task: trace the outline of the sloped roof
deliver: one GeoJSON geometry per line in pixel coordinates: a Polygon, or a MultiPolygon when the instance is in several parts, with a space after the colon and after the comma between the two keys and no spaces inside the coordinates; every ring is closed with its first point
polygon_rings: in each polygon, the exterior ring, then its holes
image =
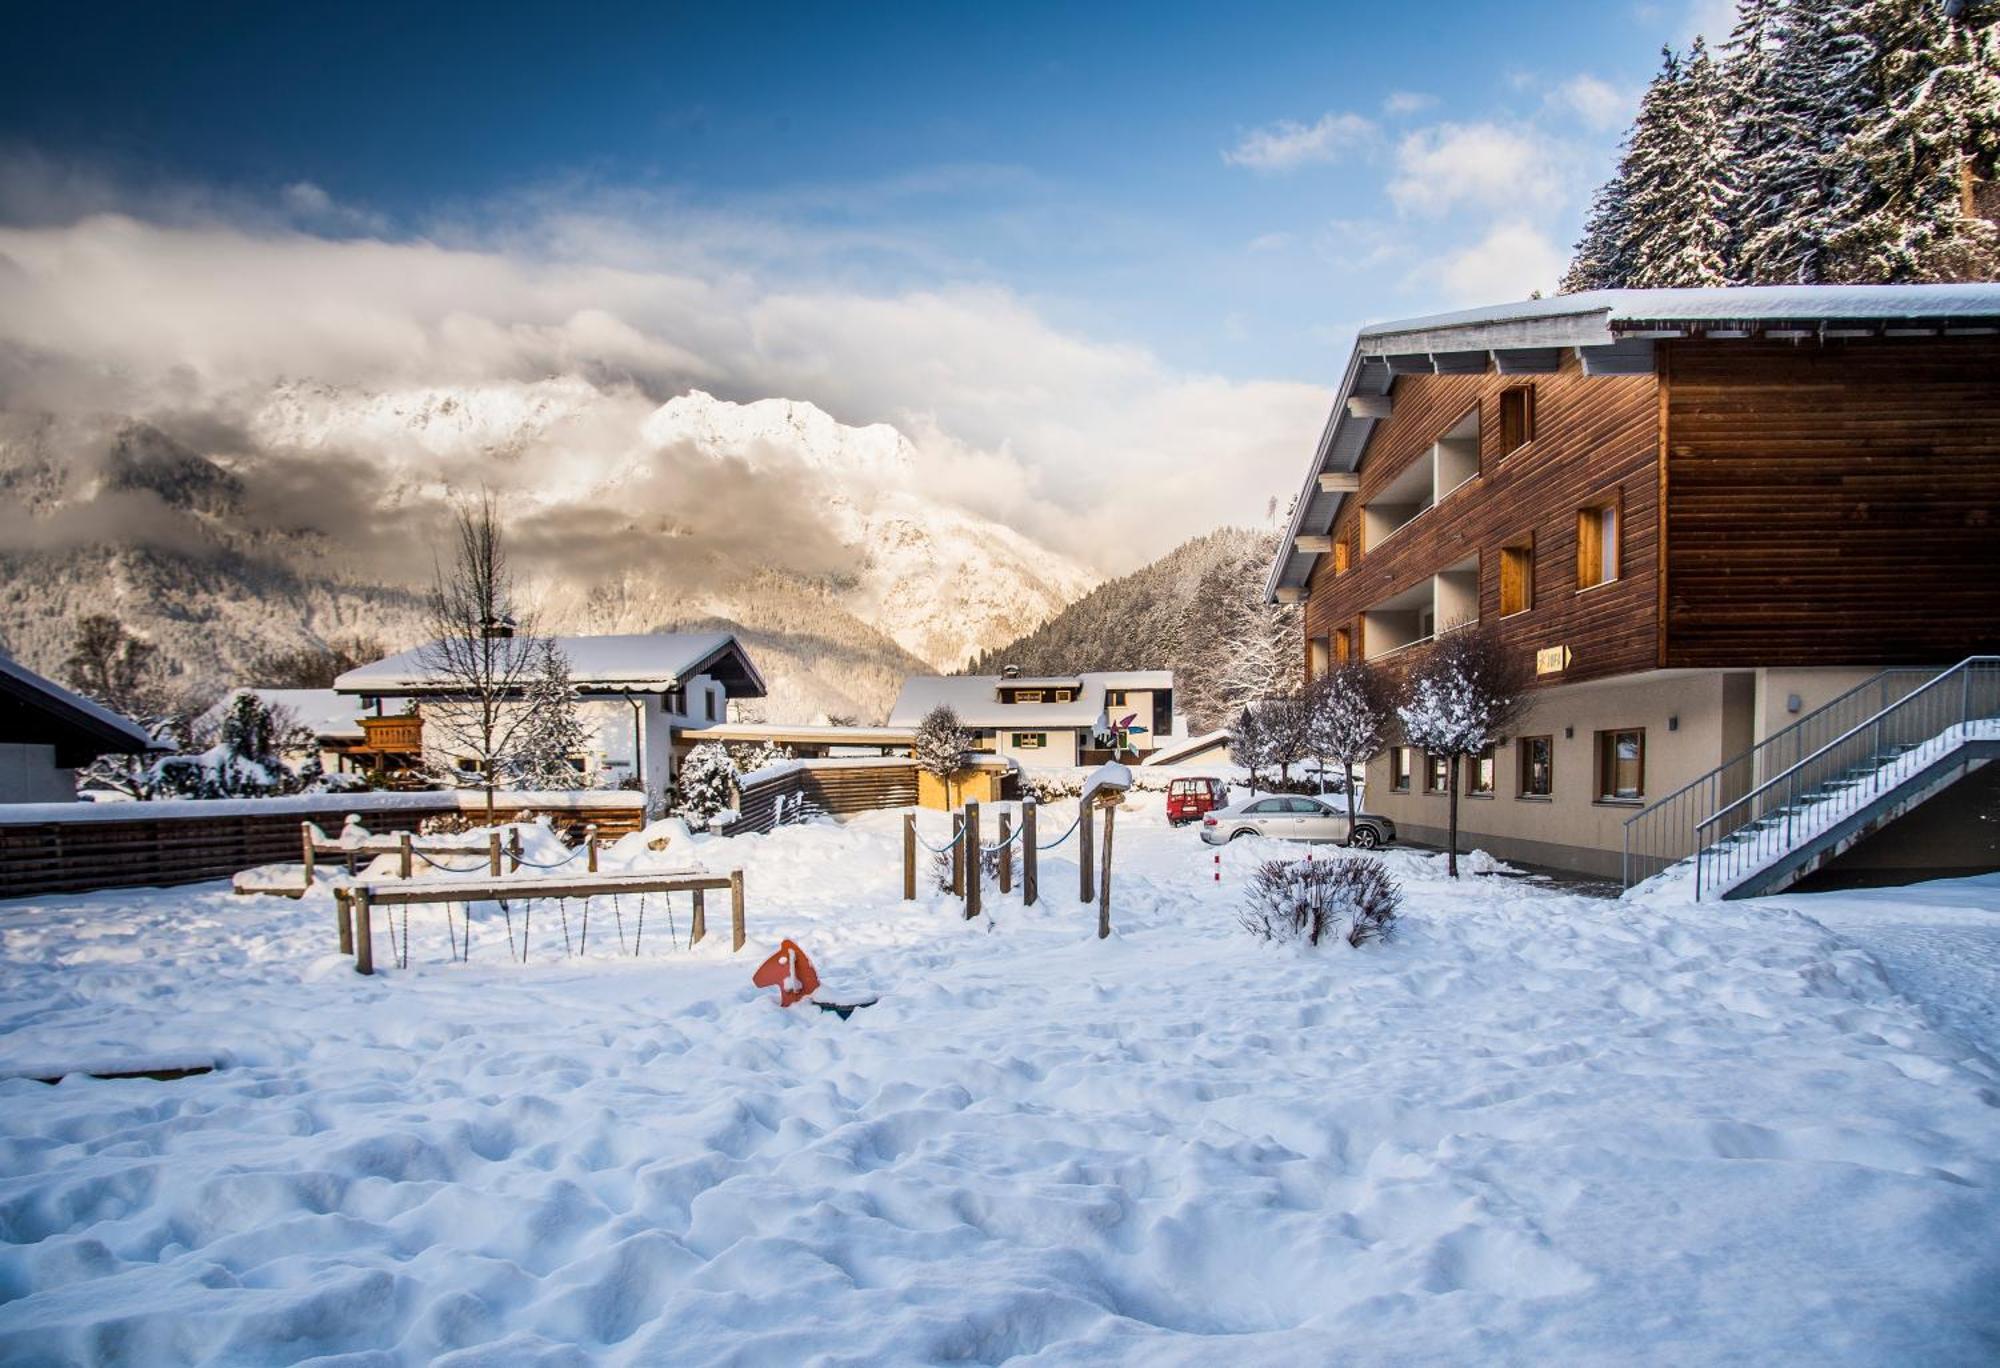
{"type": "MultiPolygon", "coordinates": [[[[706,672],[722,680],[733,697],[765,697],[766,683],[732,633],[657,633],[553,638],[567,659],[573,682],[583,690],[662,692],[706,672]]],[[[343,673],[333,686],[338,693],[371,695],[440,692],[442,685],[422,664],[428,646],[419,646],[343,673]]]]}
{"type": "Polygon", "coordinates": [[[105,754],[137,754],[166,749],[135,723],[56,684],[5,657],[0,657],[0,740],[16,743],[53,745],[58,766],[73,769],[105,754]]]}
{"type": "Polygon", "coordinates": [[[936,705],[949,705],[967,727],[1052,728],[1094,727],[1105,711],[1106,690],[1170,690],[1174,684],[1171,670],[1146,671],[1087,672],[1054,680],[1057,686],[1076,685],[1078,695],[1070,702],[1005,703],[998,696],[1000,688],[1036,687],[1044,681],[990,675],[968,676],[914,676],[906,679],[888,719],[892,727],[915,727],[936,705]]]}
{"type": "Polygon", "coordinates": [[[1218,747],[1226,748],[1233,738],[1229,728],[1222,728],[1157,748],[1140,762],[1145,766],[1174,765],[1199,756],[1218,747]]]}
{"type": "Polygon", "coordinates": [[[244,692],[252,693],[268,708],[283,710],[321,739],[361,739],[364,734],[360,721],[361,706],[355,696],[338,692],[333,689],[251,688],[234,691],[218,708],[226,707],[229,700],[244,692]]]}

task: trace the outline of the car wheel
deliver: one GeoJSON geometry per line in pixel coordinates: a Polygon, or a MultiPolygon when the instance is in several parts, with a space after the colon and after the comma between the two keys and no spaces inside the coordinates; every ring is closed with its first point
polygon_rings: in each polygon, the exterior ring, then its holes
{"type": "Polygon", "coordinates": [[[1378,848],[1381,843],[1380,833],[1376,828],[1366,825],[1357,825],[1351,836],[1350,844],[1356,848],[1370,850],[1378,848]]]}
{"type": "Polygon", "coordinates": [[[1239,828],[1230,834],[1228,841],[1233,843],[1236,840],[1252,834],[1250,830],[1246,828],[1239,828]]]}

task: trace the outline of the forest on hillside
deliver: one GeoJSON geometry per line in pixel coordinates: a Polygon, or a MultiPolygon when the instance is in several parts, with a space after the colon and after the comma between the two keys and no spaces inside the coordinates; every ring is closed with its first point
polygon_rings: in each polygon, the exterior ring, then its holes
{"type": "Polygon", "coordinates": [[[1189,541],[1137,571],[1099,586],[1028,635],[974,658],[966,673],[996,673],[1009,664],[1032,674],[1166,668],[1175,673],[1177,710],[1194,733],[1214,728],[1249,704],[1297,686],[1303,662],[1297,608],[1264,603],[1263,582],[1276,550],[1277,533],[1225,527],[1189,541]]]}
{"type": "Polygon", "coordinates": [[[1735,24],[1717,55],[1698,37],[1686,53],[1667,50],[1626,137],[1616,173],[1597,193],[1562,289],[1694,287],[1752,284],[1912,283],[1993,279],[2000,270],[2000,197],[1993,182],[2000,153],[2000,0],[1739,0],[1735,24]]]}

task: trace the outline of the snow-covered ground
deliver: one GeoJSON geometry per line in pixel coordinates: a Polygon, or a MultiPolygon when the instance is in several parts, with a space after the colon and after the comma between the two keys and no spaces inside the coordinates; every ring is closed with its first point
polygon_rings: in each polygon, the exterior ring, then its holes
{"type": "Polygon", "coordinates": [[[1216,853],[1162,823],[1154,795],[1117,825],[1113,939],[1097,942],[1064,848],[1044,860],[1041,910],[988,892],[989,921],[966,924],[944,897],[899,902],[899,819],[891,813],[702,845],[701,859],[747,870],[751,947],[664,951],[660,908],[649,909],[645,958],[619,960],[607,908],[593,911],[590,959],[563,961],[556,909],[537,911],[533,964],[511,964],[497,913],[474,929],[470,965],[450,963],[442,919],[412,921],[412,969],[362,980],[333,952],[329,903],[231,895],[220,885],[0,903],[0,1239],[0,1361],[39,1362],[668,1363],[1148,1362],[1991,1363],[2000,1335],[2000,1078],[1989,1034],[1931,1003],[1924,957],[1898,963],[1897,909],[1917,901],[1984,929],[2000,898],[1991,879],[1897,894],[1701,906],[1580,898],[1501,876],[1446,882],[1441,857],[1390,851],[1408,913],[1390,945],[1303,952],[1256,943],[1236,927],[1233,907],[1252,865],[1279,848],[1249,839],[1216,853]],[[783,935],[804,944],[832,992],[883,994],[847,1022],[752,989],[749,973],[783,935]],[[223,1069],[181,1081],[31,1081],[19,1075],[213,1062],[223,1069]]]}

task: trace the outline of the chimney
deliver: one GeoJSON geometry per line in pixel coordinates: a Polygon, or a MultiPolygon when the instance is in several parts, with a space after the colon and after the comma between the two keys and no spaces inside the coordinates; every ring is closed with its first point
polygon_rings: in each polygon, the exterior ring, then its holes
{"type": "Polygon", "coordinates": [[[1017,665],[1010,664],[1002,667],[1002,677],[1008,679],[1014,679],[1019,677],[1021,668],[1017,665]]]}
{"type": "Polygon", "coordinates": [[[483,620],[481,626],[482,636],[487,639],[507,639],[515,636],[515,622],[509,617],[504,615],[496,617],[489,617],[483,620]]]}

